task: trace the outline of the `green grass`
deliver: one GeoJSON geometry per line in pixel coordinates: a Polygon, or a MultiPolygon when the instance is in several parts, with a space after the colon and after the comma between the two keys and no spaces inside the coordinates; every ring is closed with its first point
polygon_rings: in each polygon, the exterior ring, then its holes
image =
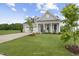
{"type": "Polygon", "coordinates": [[[17,30],[0,30],[0,35],[10,34],[15,33],[19,33],[21,31],[17,30]]]}
{"type": "Polygon", "coordinates": [[[19,39],[10,41],[3,43],[0,44],[0,53],[2,54],[9,55],[9,56],[13,55],[18,56],[16,55],[21,56],[59,56],[72,55],[72,53],[71,53],[65,49],[63,43],[60,39],[60,35],[50,34],[38,34],[35,36],[27,36],[20,38],[19,39]]]}

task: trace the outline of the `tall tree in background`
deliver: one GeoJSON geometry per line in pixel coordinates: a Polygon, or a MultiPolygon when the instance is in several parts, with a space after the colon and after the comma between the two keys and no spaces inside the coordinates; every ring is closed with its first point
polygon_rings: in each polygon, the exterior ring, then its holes
{"type": "Polygon", "coordinates": [[[77,28],[78,27],[78,23],[77,22],[79,19],[79,8],[74,4],[70,4],[68,5],[64,8],[63,9],[61,12],[64,16],[65,18],[66,19],[62,22],[66,24],[65,25],[63,29],[63,32],[61,36],[61,39],[65,41],[63,42],[68,42],[69,40],[73,40],[74,45],[76,45],[76,41],[77,41],[79,36],[79,32],[77,28]]]}

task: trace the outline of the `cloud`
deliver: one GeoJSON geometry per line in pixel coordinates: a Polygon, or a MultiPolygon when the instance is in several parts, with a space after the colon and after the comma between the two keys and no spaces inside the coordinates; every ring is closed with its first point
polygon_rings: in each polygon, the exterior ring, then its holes
{"type": "Polygon", "coordinates": [[[45,10],[41,10],[40,13],[45,13],[45,10]]]}
{"type": "Polygon", "coordinates": [[[79,3],[71,3],[74,4],[78,7],[79,7],[79,3]]]}
{"type": "Polygon", "coordinates": [[[28,17],[30,16],[26,16],[24,17],[28,17]]]}
{"type": "Polygon", "coordinates": [[[0,19],[0,24],[1,24],[5,23],[3,24],[7,23],[5,24],[9,23],[7,24],[18,23],[24,23],[24,20],[16,18],[0,18],[1,20],[0,19]]]}
{"type": "Polygon", "coordinates": [[[53,11],[53,9],[58,10],[60,9],[54,4],[52,3],[38,3],[40,4],[36,4],[37,10],[40,10],[41,14],[42,13],[46,10],[52,9],[53,11]]]}
{"type": "Polygon", "coordinates": [[[16,11],[15,5],[16,6],[14,3],[8,3],[6,4],[12,11],[16,11]]]}
{"type": "Polygon", "coordinates": [[[26,8],[21,9],[25,12],[27,11],[26,8]]]}
{"type": "Polygon", "coordinates": [[[13,11],[17,11],[15,10],[17,9],[12,7],[11,10],[13,11]]]}
{"type": "Polygon", "coordinates": [[[37,9],[40,9],[38,10],[42,9],[42,5],[44,4],[40,3],[37,3],[39,4],[36,4],[37,9]]]}
{"type": "Polygon", "coordinates": [[[15,4],[13,3],[7,3],[7,4],[10,8],[11,6],[14,7],[15,7],[15,4]]]}
{"type": "Polygon", "coordinates": [[[75,5],[79,7],[79,3],[77,4],[75,5]]]}
{"type": "Polygon", "coordinates": [[[48,9],[54,9],[59,10],[59,8],[54,4],[49,3],[44,6],[48,9]]]}

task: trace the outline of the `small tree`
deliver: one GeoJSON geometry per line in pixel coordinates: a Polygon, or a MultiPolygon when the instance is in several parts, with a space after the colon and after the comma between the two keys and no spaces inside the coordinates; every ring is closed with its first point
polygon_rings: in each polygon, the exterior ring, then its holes
{"type": "Polygon", "coordinates": [[[29,29],[32,33],[33,31],[33,24],[32,19],[26,18],[28,19],[24,19],[28,21],[26,22],[29,26],[29,29]]]}
{"type": "Polygon", "coordinates": [[[63,32],[61,36],[61,39],[65,41],[63,42],[66,42],[72,39],[73,39],[74,45],[76,45],[76,41],[77,41],[79,36],[78,33],[79,35],[78,28],[77,30],[78,25],[77,21],[79,20],[79,8],[74,4],[70,4],[68,5],[64,8],[63,9],[61,12],[64,16],[65,18],[66,19],[62,22],[66,24],[65,25],[63,28],[63,32]]]}

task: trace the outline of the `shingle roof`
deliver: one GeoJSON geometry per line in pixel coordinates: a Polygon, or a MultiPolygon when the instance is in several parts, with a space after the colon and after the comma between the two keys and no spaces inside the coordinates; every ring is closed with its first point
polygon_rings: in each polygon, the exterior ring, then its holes
{"type": "Polygon", "coordinates": [[[39,22],[39,21],[60,21],[60,18],[58,16],[53,15],[52,13],[47,10],[43,15],[43,16],[40,17],[34,16],[34,17],[27,17],[32,20],[33,22],[39,22]],[[48,19],[45,19],[45,20],[42,19],[45,17],[46,14],[49,14],[51,16],[51,19],[48,18],[48,19]],[[54,18],[54,20],[52,20],[54,18]],[[49,20],[48,20],[49,19],[49,20]]]}
{"type": "Polygon", "coordinates": [[[59,21],[60,21],[60,18],[59,17],[54,15],[50,12],[47,10],[45,14],[42,14],[44,15],[40,17],[37,21],[47,21],[51,20],[49,21],[53,20],[56,21],[54,20],[59,21]],[[47,19],[48,18],[44,19],[42,19],[46,17],[46,13],[47,14],[51,16],[47,19]]]}

